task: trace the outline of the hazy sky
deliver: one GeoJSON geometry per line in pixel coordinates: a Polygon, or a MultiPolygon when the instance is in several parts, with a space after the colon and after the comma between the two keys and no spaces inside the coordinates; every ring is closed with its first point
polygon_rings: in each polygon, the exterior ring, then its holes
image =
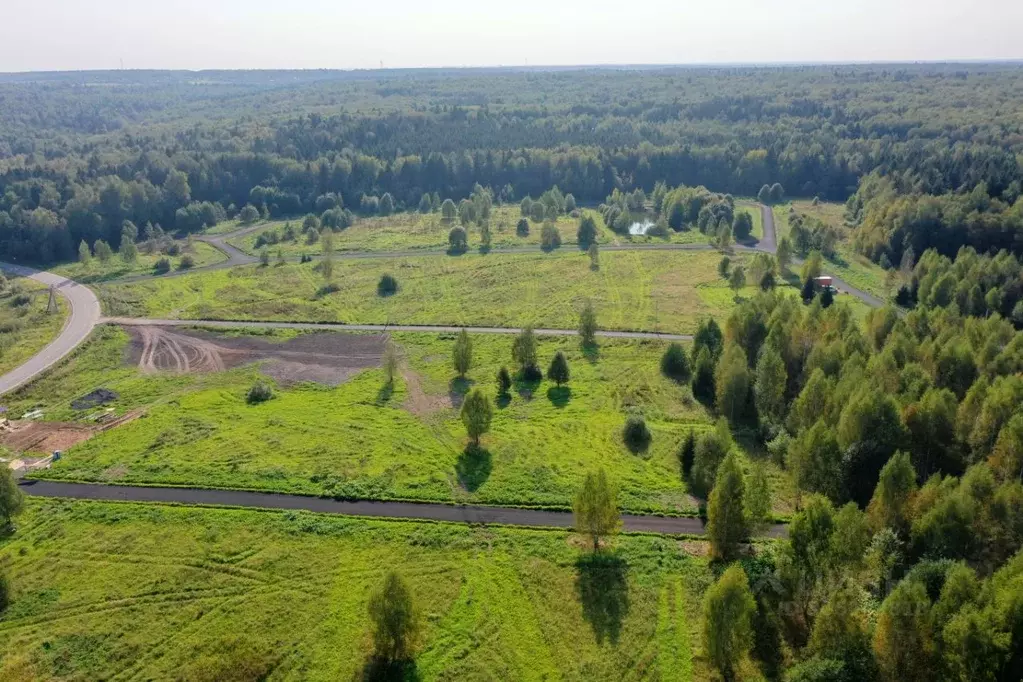
{"type": "Polygon", "coordinates": [[[0,24],[0,71],[95,69],[125,68],[367,68],[384,67],[643,63],[890,61],[1023,58],[1023,0],[618,0],[523,0],[499,3],[462,0],[164,0],[2,0],[9,5],[0,24]]]}

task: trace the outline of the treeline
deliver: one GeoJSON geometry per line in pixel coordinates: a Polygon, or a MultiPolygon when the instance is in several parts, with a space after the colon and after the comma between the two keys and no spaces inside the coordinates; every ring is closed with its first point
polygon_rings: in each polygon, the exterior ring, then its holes
{"type": "Polygon", "coordinates": [[[722,330],[713,321],[702,324],[693,343],[692,392],[717,410],[733,429],[755,429],[772,457],[789,470],[800,498],[785,544],[744,560],[740,542],[764,519],[761,486],[739,469],[724,420],[716,430],[686,440],[680,453],[681,468],[696,493],[708,496],[708,529],[714,557],[727,561],[742,559],[742,569],[729,569],[708,594],[705,638],[711,660],[727,678],[751,660],[770,677],[791,680],[1017,680],[1023,663],[1023,398],[1023,338],[1001,317],[963,318],[956,306],[920,308],[901,318],[891,308],[872,310],[863,329],[845,305],[805,304],[774,292],[760,294],[736,308],[722,330]]]}
{"type": "Polygon", "coordinates": [[[982,183],[966,186],[959,192],[936,195],[922,192],[911,183],[900,182],[896,178],[872,174],[864,178],[857,192],[847,202],[848,220],[857,225],[853,238],[857,249],[875,261],[888,266],[901,263],[907,250],[919,255],[930,248],[951,258],[964,246],[969,246],[984,254],[1005,250],[1023,256],[1023,196],[1019,180],[1014,180],[1003,192],[992,194],[990,187],[982,183]]]}
{"type": "MultiPolygon", "coordinates": [[[[402,72],[375,76],[338,74],[220,74],[215,82],[194,87],[192,75],[167,73],[87,74],[78,79],[105,87],[83,87],[72,78],[0,83],[0,119],[10,124],[0,131],[0,248],[11,257],[40,261],[68,259],[71,244],[117,240],[123,220],[188,233],[249,205],[272,216],[323,215],[315,204],[324,195],[342,196],[349,210],[371,212],[389,197],[394,211],[416,207],[424,194],[461,201],[478,185],[494,188],[495,197],[507,202],[541,194],[554,185],[581,202],[597,203],[615,191],[653,193],[657,184],[711,187],[720,192],[750,196],[769,186],[783,186],[793,195],[845,201],[865,173],[876,170],[919,193],[943,194],[983,186],[992,202],[1006,202],[1019,193],[1021,131],[993,115],[1004,98],[1023,89],[1023,69],[993,66],[882,68],[867,67],[764,69],[664,69],[647,71],[477,72],[402,72]],[[301,113],[334,107],[339,114],[301,113]],[[967,108],[949,104],[969,100],[967,108]]],[[[1009,247],[993,228],[967,231],[968,242],[980,250],[1009,247]]],[[[892,262],[898,263],[902,237],[883,230],[863,243],[865,250],[883,242],[892,262]]],[[[933,245],[923,238],[912,246],[918,254],[933,245]]],[[[864,235],[878,233],[865,219],[864,235]]],[[[859,202],[871,199],[862,187],[859,202]]],[[[961,243],[942,250],[950,256],[961,243]]]]}

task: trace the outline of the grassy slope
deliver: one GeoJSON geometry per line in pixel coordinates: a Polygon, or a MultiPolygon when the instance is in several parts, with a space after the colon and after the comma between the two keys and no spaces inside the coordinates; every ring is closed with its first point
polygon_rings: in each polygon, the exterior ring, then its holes
{"type": "MultiPolygon", "coordinates": [[[[428,249],[446,249],[448,245],[448,234],[453,225],[443,221],[438,213],[424,215],[414,212],[382,217],[360,218],[353,226],[337,233],[335,239],[335,251],[347,252],[428,249]]],[[[530,222],[530,234],[520,238],[516,233],[516,226],[521,216],[517,207],[495,207],[491,219],[492,247],[539,246],[543,223],[530,222]]],[[[299,234],[297,240],[266,247],[275,257],[279,249],[285,256],[296,256],[304,253],[315,254],[321,251],[320,243],[309,245],[301,234],[301,218],[297,219],[268,221],[264,227],[246,235],[229,240],[232,245],[252,254],[258,253],[255,244],[258,236],[272,230],[281,235],[286,224],[290,222],[299,234]]],[[[598,225],[598,243],[693,243],[705,241],[703,235],[696,231],[673,233],[667,238],[618,235],[607,228],[598,212],[591,209],[582,209],[594,217],[598,225]]],[[[578,219],[563,214],[556,223],[564,245],[577,245],[578,219]]],[[[480,228],[474,225],[467,228],[470,251],[478,250],[480,243],[480,228]]]]}
{"type": "MultiPolygon", "coordinates": [[[[105,264],[94,258],[87,267],[78,262],[66,264],[48,269],[82,283],[102,282],[132,275],[153,274],[155,262],[164,256],[161,254],[146,254],[140,252],[135,263],[125,263],[117,254],[105,264]]],[[[190,250],[183,249],[183,253],[189,253],[195,261],[194,267],[210,265],[227,259],[222,252],[206,243],[195,241],[190,250]]],[[[181,257],[169,257],[174,270],[179,269],[181,257]]],[[[184,247],[186,243],[181,240],[180,244],[184,247]]]]}
{"type": "Polygon", "coordinates": [[[0,678],[10,680],[127,678],[214,680],[249,670],[251,678],[268,673],[271,680],[358,680],[370,647],[367,598],[393,567],[403,573],[423,615],[423,646],[415,662],[419,679],[514,680],[711,679],[699,642],[700,598],[712,578],[705,561],[684,556],[674,540],[640,536],[618,537],[613,554],[597,570],[569,533],[352,519],[291,512],[264,512],[86,502],[32,501],[14,536],[1,541],[0,558],[12,580],[12,602],[0,623],[0,678]]]}
{"type": "Polygon", "coordinates": [[[14,294],[9,290],[4,294],[0,294],[0,376],[13,369],[42,349],[58,336],[69,314],[67,302],[62,296],[57,297],[59,312],[55,314],[48,314],[46,310],[49,298],[48,290],[45,286],[25,278],[10,278],[12,283],[17,282],[23,292],[31,296],[31,301],[22,306],[14,306],[14,294]]]}
{"type": "Polygon", "coordinates": [[[196,319],[228,319],[293,320],[376,323],[557,326],[575,328],[584,299],[592,300],[603,328],[685,332],[694,330],[699,319],[708,315],[724,318],[734,306],[733,294],[717,273],[717,252],[609,252],[601,254],[601,269],[591,271],[587,255],[571,248],[549,254],[436,256],[340,261],[335,264],[334,281],[340,284],[340,291],[326,295],[317,294],[324,281],[313,264],[239,268],[135,284],[96,287],[108,314],[196,319]],[[377,280],[385,271],[397,276],[401,290],[385,300],[376,295],[377,280]]]}

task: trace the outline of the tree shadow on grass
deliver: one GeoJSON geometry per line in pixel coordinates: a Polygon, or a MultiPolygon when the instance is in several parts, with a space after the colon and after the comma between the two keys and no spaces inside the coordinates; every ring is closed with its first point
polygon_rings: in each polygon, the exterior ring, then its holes
{"type": "Polygon", "coordinates": [[[509,392],[505,392],[498,395],[495,401],[496,406],[501,409],[505,408],[511,403],[512,397],[509,392]]]}
{"type": "Polygon", "coordinates": [[[394,381],[388,381],[383,384],[377,393],[376,402],[379,405],[383,405],[389,402],[394,392],[394,381]]]}
{"type": "Polygon", "coordinates": [[[550,387],[547,392],[547,397],[554,406],[561,409],[567,405],[571,398],[571,388],[567,386],[550,387]]]}
{"type": "Polygon", "coordinates": [[[513,388],[521,397],[528,400],[532,398],[536,390],[539,386],[542,380],[542,375],[538,372],[534,374],[524,372],[520,372],[513,378],[513,388]]]}
{"type": "Polygon", "coordinates": [[[366,662],[361,670],[353,676],[353,682],[417,682],[422,679],[414,660],[389,661],[374,657],[366,662]]]}
{"type": "Polygon", "coordinates": [[[629,610],[629,599],[626,575],[628,567],[624,560],[612,554],[597,553],[579,558],[576,563],[576,590],[583,608],[584,618],[590,623],[599,645],[607,638],[612,644],[617,644],[620,634],[623,621],[629,610]]]}
{"type": "Polygon", "coordinates": [[[582,353],[585,359],[592,364],[596,363],[600,358],[600,348],[598,344],[594,343],[590,344],[585,344],[581,346],[582,353]]]}
{"type": "Polygon", "coordinates": [[[475,384],[474,380],[463,377],[456,377],[450,380],[448,392],[450,401],[453,407],[460,408],[465,396],[475,384]]]}
{"type": "Polygon", "coordinates": [[[492,455],[488,450],[480,446],[469,444],[458,458],[455,469],[459,480],[463,487],[469,492],[476,492],[488,479],[492,470],[492,455]]]}

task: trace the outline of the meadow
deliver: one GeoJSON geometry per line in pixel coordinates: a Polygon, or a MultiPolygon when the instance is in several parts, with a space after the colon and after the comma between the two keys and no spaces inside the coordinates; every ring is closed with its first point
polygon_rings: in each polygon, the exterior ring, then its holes
{"type": "Polygon", "coordinates": [[[362,680],[371,646],[367,601],[389,570],[396,568],[408,583],[421,617],[422,633],[413,680],[534,680],[653,679],[682,682],[711,679],[699,637],[701,598],[713,575],[705,559],[687,556],[676,539],[624,534],[597,558],[582,549],[584,541],[568,532],[358,519],[301,513],[32,499],[14,534],[0,541],[0,560],[11,580],[11,602],[0,622],[0,679],[25,682],[47,679],[176,679],[197,682],[251,679],[282,680],[362,680]]]}
{"type": "Polygon", "coordinates": [[[452,335],[392,334],[404,360],[394,387],[388,390],[382,369],[365,370],[335,388],[308,383],[279,388],[273,400],[256,406],[245,403],[246,390],[261,376],[257,365],[211,374],[143,374],[125,363],[126,332],[107,325],[71,361],[7,400],[14,413],[39,407],[48,419],[73,420],[86,416],[69,408],[70,400],[101,386],[121,395],[112,406],[120,413],[143,407],[146,416],[71,448],[53,468],[36,474],[53,479],[257,489],[345,497],[567,507],[586,472],[604,466],[620,486],[622,503],[629,510],[692,514],[698,503],[688,495],[679,471],[678,446],[689,429],[711,429],[711,418],[686,388],[668,380],[658,372],[661,342],[616,340],[602,344],[597,357],[581,353],[574,339],[541,339],[538,353],[544,369],[558,349],[568,355],[573,379],[560,389],[551,382],[515,385],[508,399],[499,399],[494,378],[501,365],[510,365],[511,337],[473,335],[475,364],[465,379],[458,379],[451,367],[452,335]],[[469,452],[458,410],[464,392],[478,385],[495,404],[493,424],[480,452],[469,452]],[[635,455],[624,446],[620,434],[627,414],[643,414],[655,436],[649,450],[635,455]]]}
{"type": "Polygon", "coordinates": [[[845,204],[829,202],[818,202],[817,206],[808,200],[794,200],[785,204],[774,206],[773,211],[778,240],[789,234],[789,223],[788,219],[790,208],[794,208],[797,212],[811,215],[836,228],[841,236],[836,246],[836,257],[826,260],[824,266],[825,271],[842,279],[851,285],[882,299],[888,299],[890,295],[889,289],[886,285],[886,271],[878,265],[855,251],[851,243],[850,229],[845,223],[845,204]]]}
{"type": "Polygon", "coordinates": [[[17,367],[53,341],[61,331],[69,313],[67,302],[63,297],[57,295],[58,312],[46,313],[50,293],[45,286],[28,278],[10,278],[8,288],[0,293],[0,376],[17,367]]]}
{"type": "MultiPolygon", "coordinates": [[[[325,287],[319,264],[256,265],[123,285],[109,284],[95,287],[108,315],[201,319],[322,321],[327,322],[577,327],[579,312],[587,300],[593,302],[601,328],[691,333],[700,319],[711,315],[722,320],[735,305],[735,296],[716,270],[722,255],[712,251],[602,252],[599,270],[592,270],[586,253],[570,252],[532,253],[337,260],[334,264],[333,291],[325,287]],[[383,273],[391,273],[399,282],[399,292],[389,297],[377,296],[377,283],[383,273]]],[[[739,253],[732,260],[743,261],[748,255],[739,253]]],[[[752,295],[750,287],[739,295],[752,295]]]]}
{"type": "MultiPolygon", "coordinates": [[[[339,252],[366,252],[408,250],[447,250],[449,230],[460,223],[444,221],[439,213],[402,212],[386,216],[361,217],[351,226],[334,234],[334,249],[339,252]]],[[[281,237],[289,223],[298,237],[292,241],[282,241],[265,247],[274,258],[279,252],[289,258],[304,254],[317,255],[323,251],[320,242],[310,244],[302,234],[302,217],[296,219],[267,221],[263,226],[242,236],[229,239],[228,243],[257,256],[263,247],[257,247],[258,240],[272,232],[281,237]]],[[[521,217],[519,206],[494,207],[490,221],[492,249],[535,246],[539,251],[544,223],[529,220],[530,233],[525,237],[517,235],[516,226],[521,217]]],[[[604,244],[702,243],[707,239],[699,231],[670,232],[668,238],[621,235],[609,230],[597,210],[580,208],[580,213],[593,216],[598,230],[597,242],[604,244]]],[[[578,249],[577,231],[580,219],[562,214],[554,223],[561,237],[563,250],[578,249]]],[[[480,226],[466,226],[469,252],[477,252],[481,245],[480,226]]],[[[227,231],[218,226],[209,232],[221,234],[227,231]]]]}
{"type": "MultiPolygon", "coordinates": [[[[85,284],[102,282],[130,276],[147,275],[153,274],[155,265],[164,255],[160,253],[147,254],[140,250],[135,262],[127,263],[117,254],[105,262],[95,257],[87,264],[79,262],[68,263],[49,268],[47,270],[85,284]]],[[[208,244],[194,240],[190,246],[184,239],[177,242],[182,251],[179,256],[167,257],[171,264],[172,271],[180,271],[182,258],[186,254],[193,258],[193,267],[200,267],[217,263],[226,260],[226,256],[219,250],[208,244]]]]}

